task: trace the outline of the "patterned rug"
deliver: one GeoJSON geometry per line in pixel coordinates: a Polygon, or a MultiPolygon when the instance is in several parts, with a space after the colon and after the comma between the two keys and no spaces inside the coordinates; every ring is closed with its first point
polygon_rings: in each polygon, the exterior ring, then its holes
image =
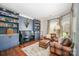
{"type": "Polygon", "coordinates": [[[22,51],[29,56],[49,56],[49,47],[46,49],[39,47],[39,42],[36,43],[26,47],[22,48],[22,51]]]}

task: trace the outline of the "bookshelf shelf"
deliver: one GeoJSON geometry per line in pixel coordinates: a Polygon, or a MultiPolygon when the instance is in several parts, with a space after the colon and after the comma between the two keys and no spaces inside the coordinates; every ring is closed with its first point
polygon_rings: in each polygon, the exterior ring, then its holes
{"type": "Polygon", "coordinates": [[[1,28],[10,28],[17,29],[17,27],[0,27],[1,28]]]}
{"type": "Polygon", "coordinates": [[[0,14],[0,16],[11,18],[18,19],[18,17],[14,17],[5,15],[0,14]]]}
{"type": "Polygon", "coordinates": [[[0,22],[8,23],[19,24],[15,22],[14,22],[2,21],[1,19],[0,22]]]}

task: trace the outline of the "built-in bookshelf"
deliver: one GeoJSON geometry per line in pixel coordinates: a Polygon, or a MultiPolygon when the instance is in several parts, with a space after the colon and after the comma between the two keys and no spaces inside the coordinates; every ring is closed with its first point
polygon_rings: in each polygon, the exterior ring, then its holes
{"type": "Polygon", "coordinates": [[[19,14],[3,8],[0,8],[0,51],[8,49],[13,47],[19,45],[19,32],[18,34],[19,30],[19,22],[18,24],[19,17],[18,19],[19,15],[19,14]],[[11,36],[8,35],[9,33],[10,35],[11,36]]]}
{"type": "Polygon", "coordinates": [[[35,41],[36,40],[40,39],[40,21],[35,19],[33,21],[33,29],[35,41]]]}
{"type": "Polygon", "coordinates": [[[6,34],[7,29],[9,29],[9,28],[13,30],[15,32],[13,33],[18,33],[18,26],[19,22],[18,24],[18,18],[19,14],[17,13],[15,13],[6,9],[0,8],[0,34],[6,34]]]}

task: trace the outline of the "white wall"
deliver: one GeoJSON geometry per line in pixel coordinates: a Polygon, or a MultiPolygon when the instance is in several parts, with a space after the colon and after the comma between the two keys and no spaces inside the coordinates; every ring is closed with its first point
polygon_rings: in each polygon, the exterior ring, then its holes
{"type": "Polygon", "coordinates": [[[27,19],[21,16],[19,18],[19,30],[26,30],[27,29],[24,23],[24,19],[25,20],[27,19]]]}
{"type": "Polygon", "coordinates": [[[41,35],[47,35],[47,20],[43,19],[39,20],[41,21],[41,35]]]}
{"type": "Polygon", "coordinates": [[[75,46],[76,52],[75,50],[76,54],[75,55],[79,56],[79,4],[77,2],[75,5],[74,3],[74,7],[73,11],[74,9],[74,14],[73,14],[75,22],[74,27],[75,28],[74,31],[74,38],[75,46]]]}
{"type": "Polygon", "coordinates": [[[76,32],[76,28],[77,16],[77,4],[74,4],[73,7],[73,31],[76,32]]]}
{"type": "Polygon", "coordinates": [[[25,27],[24,21],[28,19],[27,18],[20,16],[19,19],[19,30],[31,30],[32,32],[33,28],[33,23],[31,19],[27,28],[26,25],[25,27]]]}

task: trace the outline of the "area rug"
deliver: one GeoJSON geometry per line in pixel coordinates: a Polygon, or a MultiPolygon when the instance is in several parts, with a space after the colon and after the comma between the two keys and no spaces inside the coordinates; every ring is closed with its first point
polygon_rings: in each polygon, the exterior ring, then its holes
{"type": "Polygon", "coordinates": [[[49,47],[46,49],[39,47],[39,42],[37,42],[29,46],[22,48],[22,51],[29,56],[49,56],[49,47]]]}

